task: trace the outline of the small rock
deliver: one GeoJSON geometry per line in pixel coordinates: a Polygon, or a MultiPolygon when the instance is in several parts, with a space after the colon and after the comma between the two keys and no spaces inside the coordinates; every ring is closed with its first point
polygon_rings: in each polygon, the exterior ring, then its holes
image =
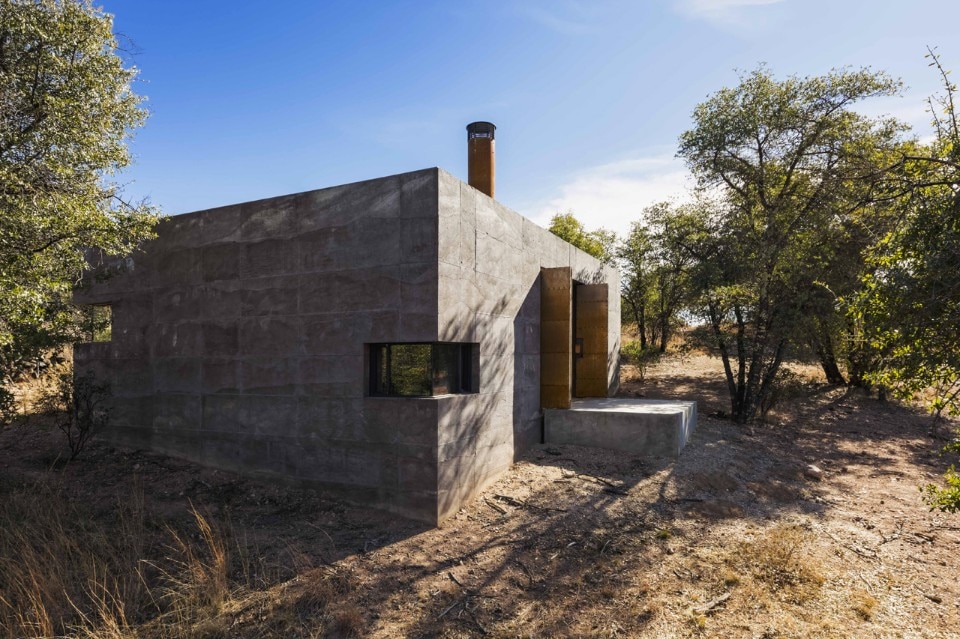
{"type": "Polygon", "coordinates": [[[547,448],[546,447],[545,452],[551,455],[558,456],[562,454],[562,450],[555,448],[547,448]]]}
{"type": "Polygon", "coordinates": [[[810,464],[806,466],[804,471],[804,475],[809,478],[818,481],[822,480],[823,474],[823,470],[814,464],[810,464]]]}
{"type": "Polygon", "coordinates": [[[141,464],[137,463],[133,465],[133,470],[138,470],[140,469],[140,465],[141,464]]]}

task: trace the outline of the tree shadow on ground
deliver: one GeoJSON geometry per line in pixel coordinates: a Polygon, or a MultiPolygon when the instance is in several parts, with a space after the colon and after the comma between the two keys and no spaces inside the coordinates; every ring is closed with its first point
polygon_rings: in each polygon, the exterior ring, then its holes
{"type": "MultiPolygon", "coordinates": [[[[250,480],[157,455],[94,443],[88,455],[56,472],[72,499],[87,503],[92,516],[108,522],[117,503],[139,489],[154,521],[187,529],[191,503],[227,528],[232,542],[259,571],[259,581],[246,586],[275,594],[269,607],[257,598],[226,613],[231,636],[397,636],[420,637],[630,635],[656,631],[651,581],[670,556],[696,546],[698,533],[727,520],[747,520],[757,524],[799,516],[819,517],[845,505],[804,474],[810,462],[822,467],[829,481],[842,482],[845,472],[865,467],[881,478],[894,460],[905,455],[924,472],[941,472],[936,443],[928,437],[930,417],[907,406],[885,403],[842,389],[818,389],[812,397],[780,407],[769,423],[748,427],[706,416],[725,401],[723,382],[690,373],[644,385],[641,392],[648,397],[697,399],[701,422],[686,451],[677,459],[650,459],[631,454],[569,446],[537,446],[523,454],[508,474],[437,529],[331,499],[320,493],[250,480]]],[[[39,454],[20,455],[17,450],[42,450],[57,433],[38,430],[0,433],[0,494],[48,472],[39,454]]],[[[720,577],[705,574],[708,585],[720,577]]],[[[623,395],[638,390],[626,384],[623,395]]]]}

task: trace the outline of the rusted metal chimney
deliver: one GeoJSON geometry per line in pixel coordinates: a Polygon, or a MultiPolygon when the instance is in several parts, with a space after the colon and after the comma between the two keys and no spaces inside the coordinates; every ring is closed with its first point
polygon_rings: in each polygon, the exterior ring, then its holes
{"type": "Polygon", "coordinates": [[[468,134],[468,183],[475,188],[491,197],[495,197],[495,125],[489,122],[472,122],[466,127],[468,134]]]}

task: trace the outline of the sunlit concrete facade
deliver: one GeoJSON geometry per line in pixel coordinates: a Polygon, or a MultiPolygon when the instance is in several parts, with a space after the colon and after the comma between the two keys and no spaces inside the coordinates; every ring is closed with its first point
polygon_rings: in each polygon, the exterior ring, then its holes
{"type": "Polygon", "coordinates": [[[172,217],[161,222],[157,238],[128,259],[98,266],[75,296],[77,303],[112,306],[112,341],[76,345],[75,362],[78,373],[89,371],[111,382],[114,408],[108,439],[251,475],[276,477],[323,488],[347,499],[433,523],[443,520],[507,469],[520,451],[541,441],[541,269],[568,268],[574,281],[608,287],[607,392],[617,389],[620,313],[617,272],[438,168],[172,217]],[[370,346],[377,343],[471,343],[478,350],[477,383],[472,392],[426,397],[383,397],[370,394],[370,346]]]}

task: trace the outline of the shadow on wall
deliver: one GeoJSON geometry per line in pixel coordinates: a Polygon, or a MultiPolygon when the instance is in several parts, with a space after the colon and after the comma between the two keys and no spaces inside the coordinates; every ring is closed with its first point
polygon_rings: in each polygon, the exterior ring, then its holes
{"type": "Polygon", "coordinates": [[[539,276],[526,293],[513,322],[514,341],[513,414],[513,431],[514,459],[533,446],[543,442],[542,415],[540,408],[540,281],[539,276]]]}
{"type": "Polygon", "coordinates": [[[480,393],[441,398],[441,417],[439,421],[438,474],[438,512],[441,520],[453,514],[510,467],[518,455],[541,441],[539,336],[539,278],[523,293],[509,291],[485,303],[482,311],[459,319],[469,325],[469,340],[480,343],[480,393]]]}

